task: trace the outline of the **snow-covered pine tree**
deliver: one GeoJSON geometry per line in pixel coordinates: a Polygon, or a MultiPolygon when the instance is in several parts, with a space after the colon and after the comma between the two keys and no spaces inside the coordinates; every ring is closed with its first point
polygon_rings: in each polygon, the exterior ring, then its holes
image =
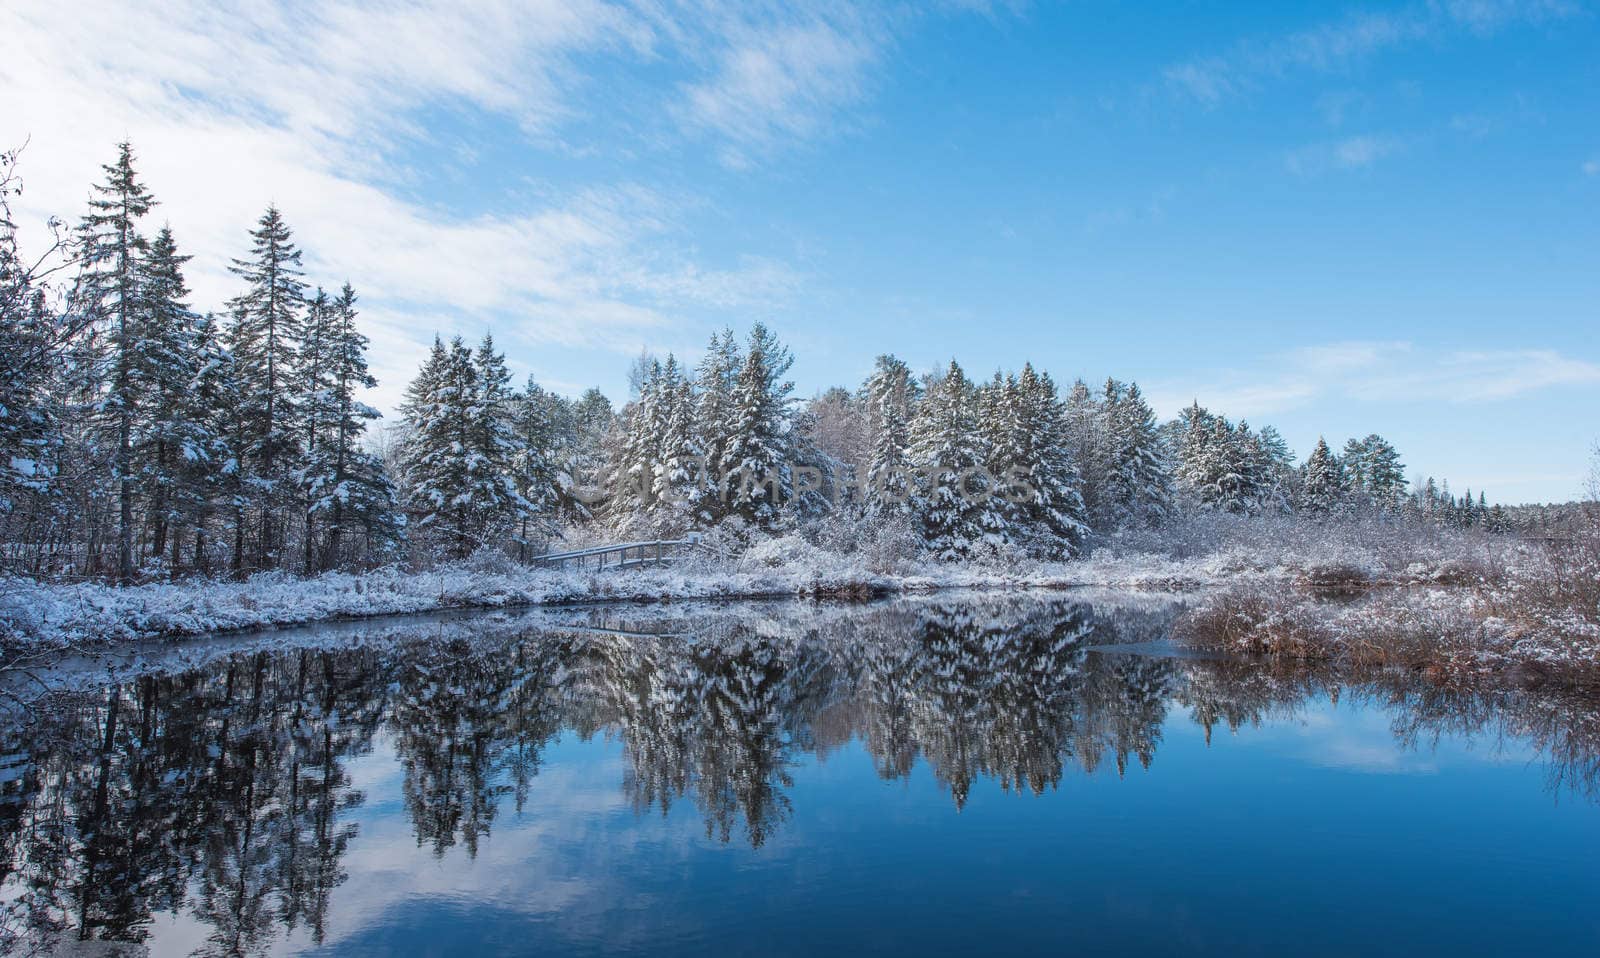
{"type": "Polygon", "coordinates": [[[359,400],[357,392],[377,386],[366,361],[367,338],[356,329],[356,293],[348,282],[331,301],[319,290],[309,310],[299,358],[300,390],[306,433],[305,462],[299,473],[307,508],[305,571],[310,572],[334,568],[345,559],[349,541],[359,534],[365,551],[388,546],[402,537],[404,522],[396,507],[396,488],[381,460],[361,447],[367,424],[381,418],[379,412],[359,400]]]}
{"type": "Polygon", "coordinates": [[[1369,496],[1369,487],[1367,451],[1364,439],[1349,438],[1338,457],[1346,492],[1350,495],[1352,502],[1358,502],[1369,496]]]}
{"type": "MultiPolygon", "coordinates": [[[[57,318],[44,306],[43,297],[14,256],[9,220],[0,219],[0,312],[0,516],[10,516],[24,497],[46,496],[53,490],[61,443],[58,419],[48,400],[58,347],[57,318]]],[[[6,211],[0,206],[0,218],[6,211]]]]}
{"type": "Polygon", "coordinates": [[[1086,513],[1092,524],[1099,528],[1110,529],[1117,519],[1107,503],[1112,471],[1112,458],[1107,440],[1108,432],[1105,407],[1081,379],[1076,379],[1064,402],[1063,423],[1065,442],[1079,471],[1086,513]]]}
{"type": "Polygon", "coordinates": [[[1419,514],[1425,519],[1435,519],[1441,511],[1442,496],[1434,477],[1428,476],[1416,495],[1419,514]]]}
{"type": "Polygon", "coordinates": [[[655,467],[660,455],[660,438],[665,425],[665,418],[662,382],[663,365],[653,358],[636,366],[636,396],[624,408],[620,417],[620,436],[610,449],[608,515],[613,526],[621,532],[640,520],[651,510],[655,467]]]}
{"type": "Polygon", "coordinates": [[[1345,483],[1339,459],[1333,455],[1325,440],[1320,437],[1305,465],[1305,473],[1302,485],[1302,507],[1310,512],[1326,514],[1332,511],[1339,505],[1345,490],[1345,483]]]}
{"type": "Polygon", "coordinates": [[[1377,434],[1371,434],[1360,440],[1352,439],[1347,443],[1344,459],[1347,466],[1347,484],[1380,511],[1391,511],[1397,508],[1406,495],[1404,468],[1398,453],[1393,446],[1377,434]]]}
{"type": "Polygon", "coordinates": [[[1269,478],[1268,505],[1285,510],[1293,499],[1290,494],[1296,474],[1294,456],[1286,441],[1274,426],[1268,425],[1262,427],[1255,436],[1269,478]]]}
{"type": "Polygon", "coordinates": [[[196,343],[197,318],[186,302],[188,291],[182,269],[189,256],[179,254],[171,229],[163,227],[140,259],[140,345],[138,378],[142,384],[144,410],[137,432],[134,454],[139,485],[146,502],[146,524],[150,530],[150,552],[156,559],[169,555],[169,568],[175,572],[181,560],[177,536],[168,534],[173,525],[194,511],[201,491],[189,482],[183,451],[203,446],[209,439],[203,423],[195,419],[187,398],[202,362],[196,343]]]}
{"type": "Polygon", "coordinates": [[[520,558],[525,559],[535,554],[538,546],[555,535],[558,514],[573,515],[572,509],[582,510],[576,515],[587,518],[583,505],[570,498],[572,480],[566,465],[573,431],[572,410],[563,398],[544,390],[531,375],[513,402],[513,416],[518,442],[518,450],[513,466],[519,491],[533,508],[522,516],[518,537],[520,558]]]}
{"type": "Polygon", "coordinates": [[[794,361],[791,352],[760,322],[754,324],[748,337],[747,352],[734,389],[732,427],[719,466],[729,513],[757,527],[768,529],[778,526],[784,504],[791,492],[789,469],[791,446],[791,395],[794,385],[784,378],[794,361]]]}
{"type": "Polygon", "coordinates": [[[131,144],[122,142],[115,162],[102,166],[107,180],[95,185],[89,213],[80,221],[81,267],[78,300],[81,308],[95,315],[100,334],[99,396],[95,411],[110,450],[117,501],[116,543],[118,581],[131,582],[135,571],[134,510],[137,482],[134,455],[135,435],[146,399],[141,372],[152,363],[141,353],[145,343],[141,319],[140,263],[149,245],[138,229],[138,221],[157,203],[135,173],[131,144]]]}
{"type": "Polygon", "coordinates": [[[953,359],[947,369],[928,383],[910,428],[910,459],[923,481],[914,498],[914,510],[920,522],[923,538],[931,554],[944,562],[969,558],[994,543],[985,540],[997,524],[989,520],[996,512],[979,477],[986,457],[979,438],[975,391],[959,365],[953,359]]]}
{"type": "Polygon", "coordinates": [[[1170,431],[1176,434],[1177,463],[1176,478],[1180,489],[1202,509],[1215,506],[1216,480],[1223,463],[1218,444],[1218,427],[1221,421],[1196,401],[1182,411],[1179,418],[1172,425],[1170,431]]]}
{"type": "Polygon", "coordinates": [[[651,479],[651,503],[655,530],[660,533],[677,534],[694,525],[696,512],[705,495],[706,475],[706,455],[695,427],[696,401],[692,384],[682,373],[674,356],[669,354],[659,381],[656,407],[662,424],[651,479]]]}
{"type": "Polygon", "coordinates": [[[566,513],[571,519],[585,520],[599,513],[606,503],[607,490],[604,478],[607,451],[617,430],[617,417],[610,400],[597,389],[590,388],[573,405],[573,420],[574,434],[571,451],[567,460],[567,471],[574,481],[566,513]]]}
{"type": "Polygon", "coordinates": [[[1251,509],[1251,468],[1245,447],[1238,441],[1235,429],[1223,417],[1209,417],[1209,429],[1201,419],[1202,435],[1197,454],[1192,457],[1187,465],[1187,480],[1201,507],[1210,510],[1244,513],[1251,509]]]}
{"type": "Polygon", "coordinates": [[[1073,459],[1065,422],[1066,412],[1049,375],[1037,373],[1028,362],[1016,378],[1006,380],[1007,401],[1003,404],[1007,425],[1006,453],[997,457],[991,451],[991,470],[1004,488],[1001,503],[1011,500],[1011,521],[1016,530],[1011,534],[1043,557],[1057,559],[1078,554],[1088,534],[1087,514],[1081,493],[1081,478],[1073,459]],[[1020,487],[1013,486],[1012,479],[1020,480],[1020,487]]]}
{"type": "Polygon", "coordinates": [[[514,395],[504,355],[496,350],[491,334],[486,334],[472,358],[475,374],[476,394],[474,398],[469,488],[473,491],[480,541],[492,542],[517,535],[527,522],[531,545],[542,546],[553,534],[553,510],[541,512],[519,492],[515,462],[522,451],[513,416],[514,395]]]}
{"type": "Polygon", "coordinates": [[[742,362],[738,342],[732,329],[713,335],[697,368],[696,384],[697,406],[695,422],[710,474],[699,507],[699,521],[706,525],[715,524],[728,514],[729,505],[720,478],[721,465],[735,427],[735,411],[734,398],[742,362]]]}
{"type": "Polygon", "coordinates": [[[317,522],[321,511],[318,507],[327,493],[325,464],[318,446],[328,430],[332,400],[326,369],[328,344],[334,319],[331,298],[319,287],[307,299],[290,378],[300,433],[301,455],[291,474],[298,490],[303,518],[302,541],[303,553],[302,572],[309,575],[316,571],[319,559],[317,522]]]}
{"type": "Polygon", "coordinates": [[[1114,479],[1106,483],[1115,493],[1110,502],[1117,524],[1154,525],[1167,517],[1172,505],[1171,471],[1154,412],[1145,401],[1136,382],[1125,387],[1116,382],[1116,388],[1108,390],[1104,410],[1106,442],[1114,479]]]}
{"type": "Polygon", "coordinates": [[[477,403],[476,375],[468,348],[457,335],[448,348],[436,337],[428,357],[408,389],[402,412],[406,429],[402,453],[404,498],[419,535],[451,557],[466,557],[480,544],[478,514],[471,463],[477,403]]]}
{"type": "Polygon", "coordinates": [[[208,535],[215,515],[219,512],[237,521],[237,509],[245,496],[237,440],[240,434],[238,383],[231,355],[223,345],[223,331],[215,316],[209,313],[195,321],[192,346],[196,368],[185,394],[183,416],[191,431],[181,451],[183,486],[190,491],[183,503],[188,507],[183,519],[192,536],[190,564],[204,575],[212,572],[211,551],[208,535]]]}
{"type": "Polygon", "coordinates": [[[865,475],[864,498],[869,510],[878,514],[909,515],[913,488],[912,466],[909,455],[910,427],[918,397],[918,385],[906,363],[891,355],[880,355],[876,361],[874,371],[863,387],[869,431],[870,453],[865,475]]]}
{"type": "MultiPolygon", "coordinates": [[[[250,497],[245,509],[256,513],[255,565],[266,568],[280,563],[283,527],[279,514],[288,499],[291,472],[297,467],[301,451],[293,386],[297,344],[301,330],[305,285],[302,281],[301,252],[294,244],[291,232],[277,207],[270,205],[250,233],[251,249],[248,259],[234,259],[229,270],[246,282],[246,290],[228,303],[234,320],[227,341],[238,377],[243,429],[242,463],[246,476],[244,487],[250,497]]],[[[242,569],[243,556],[234,556],[235,570],[242,569]]]]}
{"type": "Polygon", "coordinates": [[[1247,422],[1241,421],[1233,432],[1233,441],[1237,445],[1239,460],[1242,464],[1245,483],[1244,499],[1246,512],[1283,512],[1289,507],[1283,492],[1282,474],[1285,469],[1263,441],[1261,434],[1252,431],[1247,422]]]}
{"type": "Polygon", "coordinates": [[[983,540],[993,549],[1030,542],[1035,532],[1031,513],[1022,500],[1033,496],[1024,494],[1022,485],[1011,486],[1032,459],[1029,436],[1016,378],[997,371],[987,383],[975,387],[974,397],[976,440],[982,455],[983,475],[973,480],[968,487],[987,497],[989,507],[978,516],[983,540]]]}

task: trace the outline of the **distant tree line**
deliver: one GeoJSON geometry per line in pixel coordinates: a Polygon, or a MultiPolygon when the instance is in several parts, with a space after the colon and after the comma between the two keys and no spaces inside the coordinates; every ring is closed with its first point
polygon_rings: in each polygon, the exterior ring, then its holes
{"type": "Polygon", "coordinates": [[[436,340],[406,393],[399,422],[379,435],[369,430],[381,416],[359,398],[376,383],[368,369],[356,292],[347,281],[332,292],[307,281],[300,250],[280,210],[269,205],[231,266],[239,292],[216,313],[193,308],[184,273],[188,260],[170,227],[150,225],[158,203],[139,177],[132,148],[122,143],[75,226],[56,225],[42,260],[21,254],[7,203],[19,188],[13,154],[0,155],[0,539],[7,571],[117,579],[282,569],[305,574],[408,558],[462,558],[488,546],[525,561],[571,528],[594,525],[610,536],[672,535],[719,527],[747,535],[782,532],[827,517],[871,531],[895,529],[930,556],[951,560],[1006,553],[1065,559],[1115,529],[1154,527],[1182,512],[1354,514],[1505,529],[1508,516],[1481,493],[1458,498],[1432,479],[1408,491],[1398,451],[1377,434],[1350,440],[1337,454],[1322,440],[1299,465],[1278,432],[1231,421],[1196,404],[1163,425],[1134,383],[1059,386],[1031,364],[975,382],[957,362],[921,376],[894,356],[880,356],[866,382],[801,401],[794,394],[791,350],[759,322],[741,342],[730,329],[714,335],[697,365],[645,356],[634,364],[631,398],[618,410],[596,389],[573,401],[529,381],[517,388],[494,341],[436,340]]]}

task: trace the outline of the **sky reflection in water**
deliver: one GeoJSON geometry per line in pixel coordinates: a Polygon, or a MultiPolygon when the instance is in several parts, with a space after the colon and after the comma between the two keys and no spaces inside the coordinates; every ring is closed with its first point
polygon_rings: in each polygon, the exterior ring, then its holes
{"type": "Polygon", "coordinates": [[[530,617],[496,616],[373,632],[369,640],[212,656],[191,667],[76,691],[7,725],[0,821],[11,944],[84,937],[122,941],[150,954],[489,954],[539,951],[805,953],[823,949],[935,953],[1069,945],[1092,952],[1271,953],[1585,951],[1600,946],[1596,703],[1574,692],[1454,693],[1391,676],[1357,681],[1245,663],[1103,651],[1107,644],[1160,642],[1172,608],[1134,599],[1023,601],[922,599],[863,607],[796,604],[580,615],[556,629],[529,630],[530,617]]]}

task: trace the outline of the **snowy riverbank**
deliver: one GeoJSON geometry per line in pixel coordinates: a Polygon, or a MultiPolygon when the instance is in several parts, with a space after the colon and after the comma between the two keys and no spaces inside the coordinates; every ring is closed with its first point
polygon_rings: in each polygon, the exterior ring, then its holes
{"type": "Polygon", "coordinates": [[[392,566],[362,574],[334,573],[305,580],[277,572],[239,581],[185,580],[119,588],[101,584],[49,584],[20,579],[0,580],[0,630],[7,655],[24,655],[71,647],[88,650],[147,640],[446,610],[545,607],[609,602],[650,603],[785,597],[850,598],[963,589],[989,592],[1094,588],[1155,593],[1204,594],[1180,627],[1180,641],[1221,650],[1426,668],[1440,664],[1453,673],[1514,667],[1587,675],[1600,674],[1600,628],[1584,599],[1542,597],[1536,587],[1560,579],[1547,554],[1512,543],[1479,552],[1330,538],[1220,543],[1191,557],[1106,547],[1087,559],[1055,563],[1023,561],[952,564],[899,559],[888,564],[826,551],[795,535],[756,543],[734,558],[699,557],[671,567],[606,572],[532,569],[494,557],[414,571],[392,566]],[[1329,604],[1325,597],[1342,592],[1366,595],[1355,603],[1329,604]]]}
{"type": "Polygon", "coordinates": [[[102,584],[43,584],[20,579],[0,580],[0,628],[13,648],[85,647],[125,641],[449,609],[496,608],[600,602],[658,602],[786,596],[853,597],[950,589],[1059,589],[1086,586],[1152,591],[1187,591],[1247,580],[1263,582],[1294,577],[1299,571],[1285,566],[1265,566],[1237,554],[1223,553],[1192,560],[1175,560],[1152,555],[1106,556],[1075,562],[998,565],[916,565],[891,573],[874,572],[859,561],[797,546],[790,549],[758,549],[734,561],[703,560],[675,567],[604,572],[527,569],[508,565],[455,564],[425,571],[386,568],[363,574],[334,573],[308,579],[274,573],[239,581],[191,580],[118,588],[102,584]]]}

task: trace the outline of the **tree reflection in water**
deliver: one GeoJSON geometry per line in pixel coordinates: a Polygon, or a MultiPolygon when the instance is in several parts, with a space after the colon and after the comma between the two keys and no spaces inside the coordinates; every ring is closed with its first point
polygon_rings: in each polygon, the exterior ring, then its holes
{"type": "Polygon", "coordinates": [[[1056,787],[1070,768],[1151,766],[1172,710],[1203,726],[1235,729],[1290,714],[1314,696],[1357,696],[1387,708],[1400,746],[1425,747],[1442,735],[1515,737],[1541,750],[1554,788],[1594,799],[1600,772],[1600,718],[1581,692],[1442,688],[1400,676],[1335,676],[1262,664],[1102,652],[1104,645],[1162,639],[1171,613],[1053,601],[909,601],[868,607],[760,607],[689,616],[641,631],[597,613],[584,627],[532,632],[471,627],[405,641],[241,654],[175,674],[147,675],[97,690],[58,695],[0,728],[0,873],[7,947],[63,936],[140,942],[156,913],[187,912],[209,928],[207,954],[257,953],[286,930],[301,929],[320,944],[344,855],[358,837],[345,812],[364,801],[346,769],[386,734],[403,768],[403,801],[417,844],[440,856],[456,845],[474,857],[507,801],[522,812],[548,744],[565,731],[619,738],[624,758],[622,789],[639,815],[691,801],[713,839],[763,845],[789,817],[792,766],[859,739],[882,779],[903,779],[924,762],[959,810],[980,780],[1034,795],[1056,787]]]}

